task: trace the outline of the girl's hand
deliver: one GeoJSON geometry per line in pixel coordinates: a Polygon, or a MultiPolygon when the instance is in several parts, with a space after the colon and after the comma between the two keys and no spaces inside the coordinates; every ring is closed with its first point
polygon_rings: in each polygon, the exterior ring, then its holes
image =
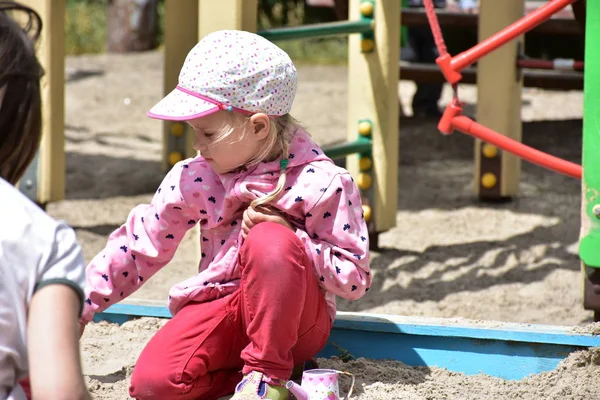
{"type": "Polygon", "coordinates": [[[242,227],[242,235],[245,240],[251,228],[262,222],[271,222],[278,223],[289,228],[290,230],[294,231],[295,229],[291,223],[279,211],[267,206],[258,206],[256,209],[250,206],[243,212],[242,227]]]}

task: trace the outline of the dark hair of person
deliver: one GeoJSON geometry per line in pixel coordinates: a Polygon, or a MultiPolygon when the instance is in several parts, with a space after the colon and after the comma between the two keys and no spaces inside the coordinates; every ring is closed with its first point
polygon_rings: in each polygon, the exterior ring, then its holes
{"type": "Polygon", "coordinates": [[[36,55],[36,45],[42,29],[41,17],[32,9],[13,1],[0,1],[0,177],[13,184],[17,183],[33,159],[39,147],[42,128],[41,79],[44,73],[43,69],[36,55]]]}

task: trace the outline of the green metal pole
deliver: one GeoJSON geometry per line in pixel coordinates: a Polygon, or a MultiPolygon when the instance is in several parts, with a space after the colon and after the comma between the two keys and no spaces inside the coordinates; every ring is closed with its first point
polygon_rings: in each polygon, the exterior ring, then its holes
{"type": "Polygon", "coordinates": [[[584,101],[583,136],[583,147],[582,212],[582,237],[579,250],[581,259],[586,266],[600,269],[600,74],[600,43],[600,1],[587,1],[586,15],[587,13],[585,44],[584,101]]]}
{"type": "Polygon", "coordinates": [[[334,145],[323,149],[327,156],[333,159],[344,157],[348,155],[359,153],[360,154],[368,154],[372,148],[372,144],[370,139],[362,137],[359,137],[356,141],[343,143],[338,145],[334,145]]]}
{"type": "Polygon", "coordinates": [[[584,88],[584,103],[582,165],[583,169],[582,184],[582,204],[579,254],[582,262],[583,288],[583,308],[594,312],[593,321],[600,321],[600,128],[600,78],[597,71],[600,66],[600,48],[597,41],[600,36],[600,1],[586,1],[586,14],[584,88]]]}
{"type": "Polygon", "coordinates": [[[262,30],[257,33],[267,39],[273,41],[278,41],[300,39],[337,35],[344,35],[358,33],[364,33],[371,32],[373,28],[373,20],[369,18],[362,18],[359,20],[304,25],[292,27],[277,28],[262,30]]]}

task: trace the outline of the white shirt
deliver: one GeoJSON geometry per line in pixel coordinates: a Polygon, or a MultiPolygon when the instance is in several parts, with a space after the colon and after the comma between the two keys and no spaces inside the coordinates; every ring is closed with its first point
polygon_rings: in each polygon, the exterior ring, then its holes
{"type": "Polygon", "coordinates": [[[83,301],[83,290],[85,279],[85,267],[80,246],[77,242],[74,231],[65,224],[54,220],[10,184],[0,178],[0,400],[26,400],[25,396],[17,381],[28,373],[26,327],[28,308],[33,295],[40,287],[49,284],[65,284],[77,291],[83,301]]]}

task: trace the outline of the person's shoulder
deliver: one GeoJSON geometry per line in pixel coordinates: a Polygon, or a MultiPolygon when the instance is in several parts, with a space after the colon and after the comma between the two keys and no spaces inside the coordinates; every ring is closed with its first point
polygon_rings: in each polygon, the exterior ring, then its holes
{"type": "Polygon", "coordinates": [[[27,238],[30,240],[39,239],[47,235],[53,235],[56,228],[59,223],[11,184],[0,178],[0,217],[3,222],[0,226],[0,239],[9,239],[13,240],[18,237],[27,238]]]}
{"type": "Polygon", "coordinates": [[[78,244],[74,230],[63,221],[57,220],[52,217],[12,185],[5,181],[0,179],[0,233],[0,265],[7,266],[5,273],[12,277],[12,284],[20,286],[27,295],[27,302],[31,299],[31,295],[44,284],[53,283],[68,284],[79,290],[83,287],[85,279],[84,264],[81,248],[78,244]]]}

